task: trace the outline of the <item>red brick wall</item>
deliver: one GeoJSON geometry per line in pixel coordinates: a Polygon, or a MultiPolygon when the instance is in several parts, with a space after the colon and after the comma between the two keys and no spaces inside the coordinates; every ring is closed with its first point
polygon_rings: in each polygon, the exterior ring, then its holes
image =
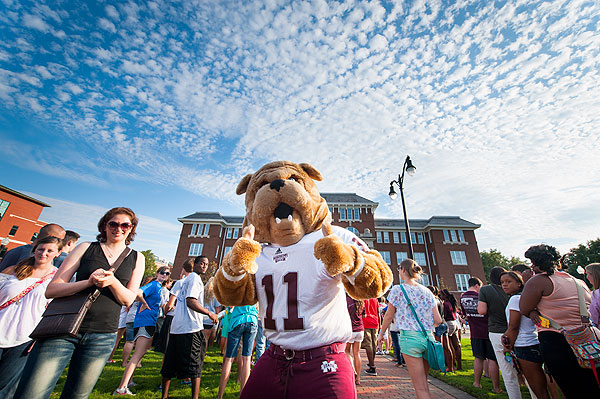
{"type": "Polygon", "coordinates": [[[0,237],[7,237],[12,227],[16,225],[18,229],[15,235],[9,237],[11,243],[7,246],[9,250],[22,245],[31,243],[31,239],[34,233],[38,232],[46,223],[37,221],[43,209],[43,206],[14,195],[4,191],[0,191],[0,199],[11,203],[0,221],[0,237]],[[20,242],[12,242],[13,240],[20,242]]]}

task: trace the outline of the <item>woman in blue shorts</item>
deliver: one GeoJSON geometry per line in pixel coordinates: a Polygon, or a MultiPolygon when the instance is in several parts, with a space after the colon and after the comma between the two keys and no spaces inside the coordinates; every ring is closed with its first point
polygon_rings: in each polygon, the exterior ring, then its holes
{"type": "Polygon", "coordinates": [[[234,307],[231,313],[229,323],[229,332],[228,332],[226,353],[223,362],[218,393],[218,398],[222,399],[225,392],[225,388],[229,378],[233,359],[237,356],[238,346],[242,342],[242,348],[241,361],[239,367],[240,392],[242,391],[249,376],[250,372],[250,360],[253,349],[253,344],[257,333],[258,325],[258,311],[255,305],[234,307]]]}
{"type": "MultiPolygon", "coordinates": [[[[391,290],[388,296],[389,305],[382,324],[381,331],[385,331],[394,318],[400,331],[400,342],[401,350],[409,372],[414,389],[418,398],[422,399],[431,398],[427,381],[427,376],[429,369],[429,365],[427,361],[427,339],[424,335],[407,302],[400,285],[396,285],[391,290]]],[[[403,281],[402,285],[430,339],[434,340],[433,333],[434,327],[442,323],[442,319],[437,308],[437,304],[433,295],[427,288],[418,282],[423,270],[414,260],[406,259],[400,263],[399,271],[400,277],[403,281]]],[[[383,338],[380,331],[379,339],[383,338]]]]}
{"type": "Polygon", "coordinates": [[[161,301],[161,289],[163,284],[169,277],[170,273],[168,267],[162,267],[158,269],[155,277],[149,282],[139,289],[137,299],[140,301],[134,321],[134,331],[135,351],[125,368],[121,382],[118,388],[114,391],[113,395],[132,395],[129,387],[135,385],[132,380],[133,374],[137,366],[151,345],[156,329],[157,320],[161,301]]]}

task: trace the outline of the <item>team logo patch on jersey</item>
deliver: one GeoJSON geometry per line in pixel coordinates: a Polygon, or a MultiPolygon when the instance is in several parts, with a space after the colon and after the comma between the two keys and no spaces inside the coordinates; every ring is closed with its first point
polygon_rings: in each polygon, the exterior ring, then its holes
{"type": "Polygon", "coordinates": [[[332,372],[336,372],[338,367],[334,360],[330,361],[323,361],[321,367],[323,373],[332,372]]]}
{"type": "Polygon", "coordinates": [[[287,259],[288,255],[287,253],[283,253],[281,249],[282,248],[278,248],[275,253],[275,257],[274,255],[273,260],[276,263],[278,263],[287,259]]]}

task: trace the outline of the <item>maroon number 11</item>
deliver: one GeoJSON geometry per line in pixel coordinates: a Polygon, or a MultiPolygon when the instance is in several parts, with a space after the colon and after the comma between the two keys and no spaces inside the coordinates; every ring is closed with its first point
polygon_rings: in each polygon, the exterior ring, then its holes
{"type": "MultiPolygon", "coordinates": [[[[284,331],[296,330],[304,329],[303,318],[298,317],[298,277],[297,272],[288,272],[283,278],[283,282],[288,285],[287,295],[287,302],[288,318],[284,318],[284,331]]],[[[273,306],[274,302],[273,283],[273,275],[265,275],[261,281],[265,291],[267,301],[266,314],[263,321],[265,329],[276,330],[276,324],[273,318],[273,306]]]]}

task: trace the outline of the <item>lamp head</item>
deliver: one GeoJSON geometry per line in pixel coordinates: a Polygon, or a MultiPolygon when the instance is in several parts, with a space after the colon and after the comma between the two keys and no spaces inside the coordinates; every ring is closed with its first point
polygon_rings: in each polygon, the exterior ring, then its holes
{"type": "Polygon", "coordinates": [[[406,163],[406,169],[405,169],[408,174],[408,175],[412,176],[414,175],[416,171],[416,167],[413,164],[409,156],[407,156],[406,163]]]}
{"type": "Polygon", "coordinates": [[[397,198],[397,194],[394,189],[393,187],[393,183],[390,183],[390,187],[389,196],[392,200],[395,200],[397,198]]]}

